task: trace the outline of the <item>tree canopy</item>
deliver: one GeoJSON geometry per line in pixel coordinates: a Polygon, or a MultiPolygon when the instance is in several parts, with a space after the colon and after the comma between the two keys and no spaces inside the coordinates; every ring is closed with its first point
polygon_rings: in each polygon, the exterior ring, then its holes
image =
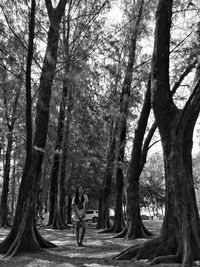
{"type": "MultiPolygon", "coordinates": [[[[158,256],[170,255],[172,250],[175,260],[183,262],[186,266],[199,257],[199,250],[187,254],[185,244],[193,248],[193,243],[182,235],[178,246],[175,230],[181,235],[190,222],[185,219],[187,211],[199,226],[194,189],[199,190],[199,153],[198,140],[193,143],[193,133],[198,132],[199,100],[199,17],[200,7],[198,1],[142,1],[112,1],[38,0],[19,1],[3,0],[0,4],[0,167],[1,210],[0,215],[1,226],[11,226],[7,216],[12,214],[13,220],[11,233],[0,246],[0,254],[13,255],[26,249],[25,235],[31,231],[30,244],[26,250],[38,250],[43,247],[55,246],[42,238],[37,231],[35,220],[39,207],[50,213],[48,226],[56,229],[69,226],[71,214],[71,199],[78,184],[82,184],[90,200],[89,207],[99,209],[98,227],[130,238],[143,237],[150,234],[143,226],[139,212],[144,208],[152,212],[152,216],[165,215],[165,219],[160,237],[170,246],[167,252],[159,251],[158,256]],[[186,189],[181,191],[183,184],[182,179],[191,189],[189,211],[183,195],[190,195],[186,189]],[[114,223],[111,227],[108,214],[111,207],[115,209],[114,223]],[[174,219],[177,229],[171,227],[174,219]],[[168,239],[171,233],[173,237],[173,243],[168,239]]],[[[144,257],[143,246],[140,250],[126,252],[137,258],[144,257]]],[[[199,234],[193,229],[192,235],[199,234]]],[[[148,250],[146,258],[152,253],[148,250]]],[[[127,256],[123,253],[119,258],[127,256]]]]}

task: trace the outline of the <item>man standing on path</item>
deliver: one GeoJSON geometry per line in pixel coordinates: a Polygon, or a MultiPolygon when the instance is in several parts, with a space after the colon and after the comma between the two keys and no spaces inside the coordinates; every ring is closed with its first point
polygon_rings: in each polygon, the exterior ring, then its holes
{"type": "Polygon", "coordinates": [[[72,200],[72,204],[75,215],[76,227],[76,233],[77,245],[79,246],[83,246],[83,239],[85,234],[86,228],[86,220],[85,215],[86,217],[86,211],[88,203],[88,199],[87,195],[84,194],[83,189],[81,186],[79,186],[76,188],[75,195],[72,200]],[[80,240],[79,237],[79,232],[80,228],[82,229],[80,237],[80,240]]]}

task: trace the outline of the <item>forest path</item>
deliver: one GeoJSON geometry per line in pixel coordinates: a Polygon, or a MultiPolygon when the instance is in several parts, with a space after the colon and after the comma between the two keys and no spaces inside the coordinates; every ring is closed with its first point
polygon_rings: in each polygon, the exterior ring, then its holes
{"type": "MultiPolygon", "coordinates": [[[[125,261],[116,261],[112,260],[112,257],[133,244],[142,243],[146,240],[144,239],[139,239],[132,241],[127,241],[117,238],[112,238],[114,234],[98,234],[99,230],[96,230],[94,224],[88,224],[86,235],[84,239],[85,247],[76,247],[76,240],[75,235],[71,229],[65,230],[59,230],[41,229],[40,231],[43,237],[57,245],[57,248],[45,250],[39,253],[25,253],[10,259],[3,259],[1,254],[0,257],[0,267],[71,267],[112,267],[116,266],[125,267],[138,267],[149,266],[144,260],[136,263],[125,261]]],[[[158,233],[162,223],[161,221],[144,221],[147,228],[153,232],[158,233]]],[[[9,233],[9,229],[0,228],[0,243],[5,237],[9,233]]],[[[156,265],[159,267],[170,267],[168,265],[156,265]]],[[[174,267],[179,265],[173,265],[174,267]]]]}

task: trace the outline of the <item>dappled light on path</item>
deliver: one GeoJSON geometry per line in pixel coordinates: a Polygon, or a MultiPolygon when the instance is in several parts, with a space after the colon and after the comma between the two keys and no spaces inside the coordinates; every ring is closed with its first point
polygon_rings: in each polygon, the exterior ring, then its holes
{"type": "MultiPolygon", "coordinates": [[[[144,261],[137,262],[119,261],[112,260],[112,257],[133,244],[139,244],[145,242],[145,239],[141,239],[125,241],[125,239],[113,238],[114,234],[99,234],[94,225],[89,223],[84,241],[84,247],[77,247],[75,235],[71,229],[63,230],[41,229],[39,230],[44,238],[56,244],[59,247],[52,249],[46,249],[39,253],[24,253],[8,260],[1,257],[4,255],[0,255],[0,267],[65,267],[112,267],[116,266],[125,267],[143,267],[149,265],[144,261]]],[[[154,233],[158,233],[163,222],[156,222],[146,221],[145,223],[149,228],[153,229],[154,233]]],[[[0,242],[4,239],[11,229],[0,228],[0,242]]],[[[168,265],[162,265],[162,267],[173,267],[168,265]]]]}

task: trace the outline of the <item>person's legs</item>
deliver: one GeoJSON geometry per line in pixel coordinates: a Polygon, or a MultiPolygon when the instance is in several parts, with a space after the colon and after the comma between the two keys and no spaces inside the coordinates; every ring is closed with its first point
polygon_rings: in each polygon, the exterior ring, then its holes
{"type": "Polygon", "coordinates": [[[79,245],[81,246],[84,244],[82,244],[86,229],[86,221],[84,220],[82,220],[82,229],[81,234],[80,241],[79,245]]]}
{"type": "Polygon", "coordinates": [[[76,223],[76,236],[77,244],[79,245],[80,244],[79,241],[79,233],[80,223],[78,220],[76,223]]]}

